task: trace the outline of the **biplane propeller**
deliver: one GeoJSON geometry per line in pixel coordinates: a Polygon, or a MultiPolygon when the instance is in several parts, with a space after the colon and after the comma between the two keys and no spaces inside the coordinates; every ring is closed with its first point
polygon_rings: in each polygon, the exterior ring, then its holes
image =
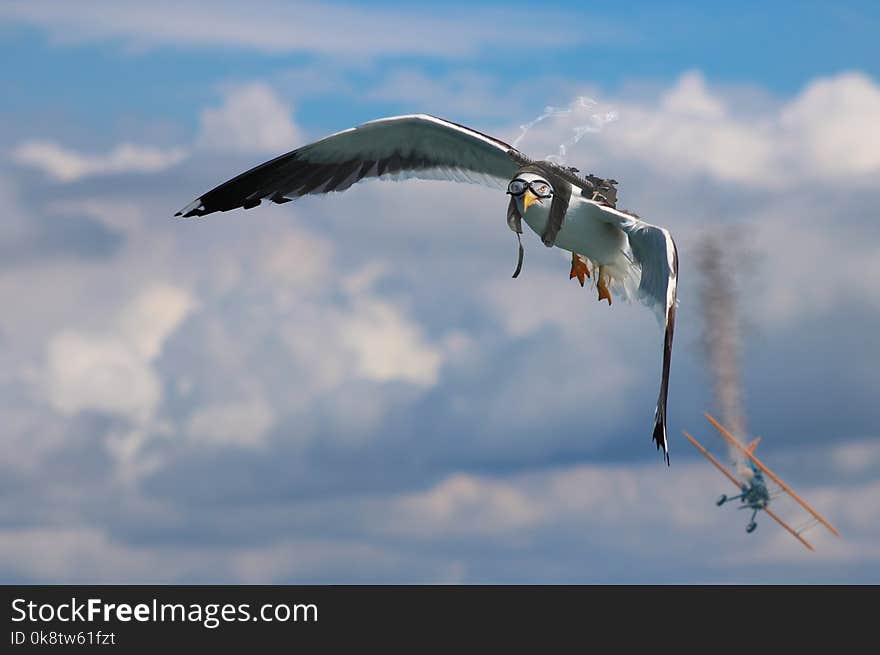
{"type": "Polygon", "coordinates": [[[745,530],[751,534],[757,526],[755,519],[758,511],[762,511],[778,523],[808,549],[814,551],[813,546],[802,537],[801,532],[791,527],[767,506],[772,498],[764,478],[765,474],[820,523],[836,536],[841,535],[834,527],[757,458],[754,452],[761,438],[757,438],[745,446],[713,417],[708,413],[704,414],[724,439],[747,458],[752,475],[748,482],[743,482],[734,475],[685,430],[684,435],[711,463],[735,485],[740,492],[737,496],[729,497],[723,494],[716,503],[719,507],[730,501],[741,500],[740,509],[752,509],[752,516],[745,530]]]}

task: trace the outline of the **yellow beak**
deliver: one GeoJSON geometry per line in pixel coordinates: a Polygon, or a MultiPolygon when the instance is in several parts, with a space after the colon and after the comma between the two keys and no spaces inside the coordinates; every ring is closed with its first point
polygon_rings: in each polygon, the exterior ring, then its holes
{"type": "Polygon", "coordinates": [[[540,200],[529,188],[525,192],[523,199],[523,211],[526,212],[530,206],[540,200]]]}

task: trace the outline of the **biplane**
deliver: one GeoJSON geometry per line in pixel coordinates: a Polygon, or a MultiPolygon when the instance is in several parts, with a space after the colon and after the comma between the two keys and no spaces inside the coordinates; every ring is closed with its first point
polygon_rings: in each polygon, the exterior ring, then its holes
{"type": "Polygon", "coordinates": [[[754,452],[761,438],[757,438],[745,446],[711,415],[705,412],[706,417],[726,441],[747,458],[748,472],[751,474],[745,482],[736,477],[693,437],[685,431],[684,436],[723,474],[737,487],[739,494],[734,496],[721,495],[715,504],[720,506],[738,499],[741,503],[739,508],[753,511],[745,532],[751,533],[757,528],[756,517],[760,510],[778,523],[808,549],[814,551],[813,546],[802,537],[802,532],[816,522],[820,523],[836,536],[841,535],[834,527],[757,458],[754,452]],[[765,475],[780,487],[780,492],[788,495],[813,517],[813,523],[797,531],[786,523],[774,512],[768,506],[773,497],[768,486],[765,475]]]}

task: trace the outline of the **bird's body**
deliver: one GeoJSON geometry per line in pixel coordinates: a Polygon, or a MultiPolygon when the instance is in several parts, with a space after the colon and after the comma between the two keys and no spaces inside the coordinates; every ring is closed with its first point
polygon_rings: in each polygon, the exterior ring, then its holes
{"type": "MultiPolygon", "coordinates": [[[[669,232],[616,209],[615,181],[579,176],[576,171],[548,161],[533,161],[505,142],[469,128],[435,117],[421,114],[383,118],[329,136],[268,161],[233,178],[196,199],[176,215],[190,217],[239,208],[249,209],[266,200],[279,204],[307,195],[342,191],[365,179],[436,179],[480,184],[508,190],[507,225],[519,235],[523,220],[546,244],[572,252],[572,273],[583,285],[585,277],[594,277],[600,298],[611,303],[612,291],[627,299],[636,298],[654,310],[665,329],[661,386],[655,412],[653,438],[658,448],[662,447],[668,463],[666,432],[666,403],[675,313],[678,266],[676,249],[669,232]]],[[[514,278],[520,273],[523,249],[520,243],[520,259],[514,278]]]]}
{"type": "MultiPolygon", "coordinates": [[[[596,202],[573,196],[565,217],[565,221],[556,238],[555,246],[568,251],[582,254],[595,263],[605,265],[631,263],[626,254],[629,245],[625,233],[618,228],[600,219],[602,210],[596,202]]],[[[530,228],[539,236],[545,232],[549,214],[549,208],[542,205],[536,205],[527,212],[523,218],[530,228]]]]}
{"type": "MultiPolygon", "coordinates": [[[[613,290],[627,300],[632,298],[637,285],[639,272],[630,255],[629,239],[624,231],[603,219],[606,210],[600,203],[583,197],[578,193],[573,193],[562,226],[557,234],[554,245],[561,249],[584,256],[597,267],[604,267],[613,290]]],[[[549,217],[549,203],[537,202],[523,214],[523,220],[539,237],[545,233],[549,217]]]]}

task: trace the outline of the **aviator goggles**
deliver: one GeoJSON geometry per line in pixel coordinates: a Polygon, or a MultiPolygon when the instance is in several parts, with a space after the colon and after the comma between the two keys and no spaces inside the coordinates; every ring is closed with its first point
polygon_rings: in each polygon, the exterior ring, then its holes
{"type": "Polygon", "coordinates": [[[507,193],[516,197],[523,195],[527,190],[531,190],[534,195],[539,198],[547,198],[551,197],[552,193],[550,186],[546,182],[540,181],[529,182],[520,178],[516,178],[509,183],[507,193]]]}

